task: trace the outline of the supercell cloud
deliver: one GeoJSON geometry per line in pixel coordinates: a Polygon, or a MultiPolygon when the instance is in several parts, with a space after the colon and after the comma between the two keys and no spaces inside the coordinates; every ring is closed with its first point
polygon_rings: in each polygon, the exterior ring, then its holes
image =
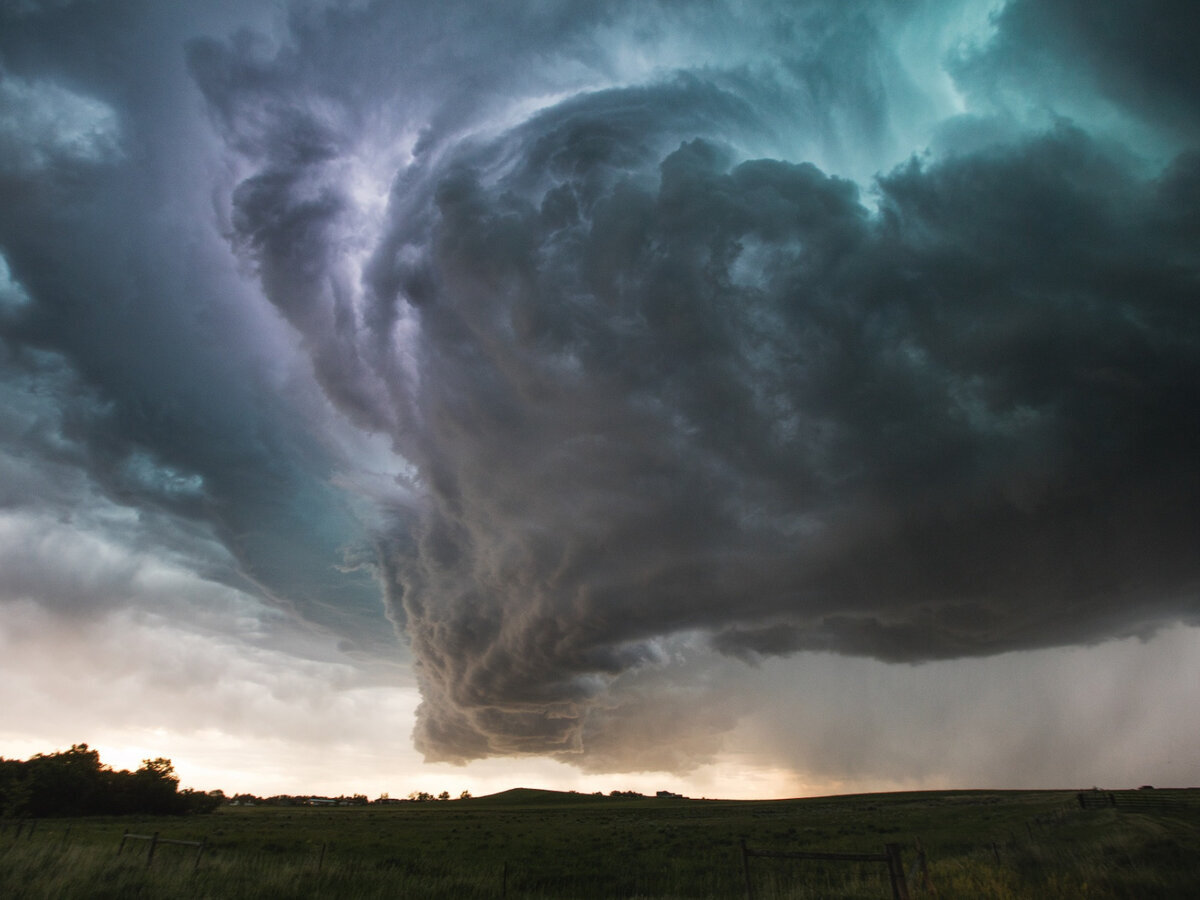
{"type": "MultiPolygon", "coordinates": [[[[168,521],[173,550],[209,579],[240,585],[367,653],[387,654],[381,606],[411,652],[422,697],[415,742],[431,760],[539,753],[594,767],[692,766],[713,748],[685,735],[729,732],[738,718],[702,673],[812,650],[910,663],[1100,642],[1200,618],[1200,74],[1195,63],[1196,21],[1185,3],[1031,3],[912,2],[897,4],[297,4],[284,19],[203,29],[135,4],[60,4],[18,6],[3,40],[2,187],[26,211],[0,213],[5,388],[25,406],[4,421],[8,466],[34,480],[69,462],[109,501],[168,521]],[[73,60],[41,44],[88,28],[175,41],[137,54],[171,54],[191,112],[159,110],[155,91],[105,55],[73,60]],[[196,285],[179,255],[147,256],[161,238],[138,200],[140,186],[196,208],[225,274],[196,285]],[[150,123],[166,116],[206,135],[183,185],[142,168],[150,123]],[[667,757],[646,738],[656,723],[686,718],[667,757]],[[389,477],[364,462],[364,434],[386,439],[389,477]],[[57,426],[39,405],[36,379],[59,386],[57,426]]],[[[3,501],[16,511],[35,501],[9,486],[3,501]]]]}

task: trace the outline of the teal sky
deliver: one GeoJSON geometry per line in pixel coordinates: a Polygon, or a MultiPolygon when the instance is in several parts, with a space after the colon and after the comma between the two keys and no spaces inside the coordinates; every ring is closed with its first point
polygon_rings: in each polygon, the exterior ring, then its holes
{"type": "Polygon", "coordinates": [[[1197,19],[1187,2],[676,2],[602,3],[216,2],[183,6],[126,0],[23,0],[0,11],[0,686],[0,756],[23,756],[86,741],[119,766],[167,755],[191,785],[257,792],[663,788],[705,796],[776,796],[903,787],[1075,787],[1197,784],[1195,687],[1200,681],[1200,111],[1197,19]]]}

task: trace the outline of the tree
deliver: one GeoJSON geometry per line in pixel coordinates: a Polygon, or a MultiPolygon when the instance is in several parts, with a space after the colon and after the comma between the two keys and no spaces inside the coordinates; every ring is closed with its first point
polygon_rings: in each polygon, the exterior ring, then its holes
{"type": "Polygon", "coordinates": [[[133,775],[133,780],[130,788],[135,806],[142,811],[163,814],[170,814],[185,811],[189,801],[178,794],[178,779],[175,775],[172,762],[167,758],[143,759],[143,764],[133,775]]]}
{"type": "Polygon", "coordinates": [[[48,754],[38,754],[26,760],[0,760],[0,814],[17,817],[143,814],[178,814],[211,810],[220,804],[222,797],[190,791],[179,792],[173,764],[166,758],[146,759],[137,771],[115,770],[101,763],[98,752],[83,744],[75,744],[69,750],[48,754]]]}
{"type": "Polygon", "coordinates": [[[470,799],[472,795],[468,790],[463,790],[460,795],[458,799],[470,799]]]}
{"type": "Polygon", "coordinates": [[[214,810],[225,802],[224,794],[220,790],[204,792],[184,788],[178,795],[184,812],[191,813],[206,813],[214,810]]]}
{"type": "Polygon", "coordinates": [[[168,780],[178,782],[171,759],[161,758],[143,759],[141,767],[137,770],[137,774],[144,774],[164,781],[168,780]]]}
{"type": "Polygon", "coordinates": [[[32,791],[30,776],[23,761],[0,758],[0,816],[7,818],[21,816],[28,806],[32,791]]]}
{"type": "Polygon", "coordinates": [[[23,814],[34,816],[62,816],[105,813],[105,784],[107,768],[101,764],[98,752],[90,749],[87,744],[74,744],[69,750],[51,754],[38,754],[23,763],[29,776],[30,795],[23,814]]]}

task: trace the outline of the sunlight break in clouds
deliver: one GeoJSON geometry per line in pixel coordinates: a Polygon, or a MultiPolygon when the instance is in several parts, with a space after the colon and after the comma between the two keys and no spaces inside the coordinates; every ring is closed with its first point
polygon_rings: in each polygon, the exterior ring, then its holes
{"type": "Polygon", "coordinates": [[[921,786],[1062,786],[1067,780],[1193,783],[1200,773],[1176,748],[1200,723],[1185,700],[1195,684],[1200,573],[1200,316],[1200,112],[1195,17],[1183,2],[1107,2],[1102,17],[1075,0],[693,3],[210,3],[192,11],[143,1],[10,4],[0,34],[0,616],[7,755],[86,742],[194,762],[208,786],[322,784],[321,765],[362,772],[362,790],[508,786],[518,777],[562,787],[662,786],[690,794],[766,795],[921,786]]]}

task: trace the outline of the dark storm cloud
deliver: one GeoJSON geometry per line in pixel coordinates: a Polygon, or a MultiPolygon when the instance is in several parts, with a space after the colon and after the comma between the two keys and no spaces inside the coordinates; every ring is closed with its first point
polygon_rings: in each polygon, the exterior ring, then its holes
{"type": "Polygon", "coordinates": [[[1196,6],[1188,0],[1113,0],[1100,4],[1071,0],[1012,0],[995,15],[997,35],[986,47],[960,61],[957,73],[983,92],[1013,90],[1053,107],[1066,94],[1096,90],[1135,116],[1148,119],[1171,132],[1195,141],[1200,129],[1200,64],[1196,52],[1196,6]]]}
{"type": "Polygon", "coordinates": [[[1097,640],[1196,615],[1200,432],[1191,413],[1199,400],[1196,232],[1179,218],[1197,169],[1189,156],[1157,182],[1139,182],[1085,135],[1069,128],[972,156],[902,167],[879,181],[880,212],[867,213],[854,186],[805,165],[753,160],[732,166],[710,142],[690,141],[661,161],[659,182],[605,163],[622,155],[587,132],[545,130],[561,143],[539,189],[513,192],[524,171],[490,185],[461,170],[442,180],[429,267],[438,286],[421,296],[420,431],[399,439],[432,492],[419,547],[393,561],[427,693],[419,740],[433,756],[576,749],[610,678],[658,659],[655,637],[701,630],[724,652],[750,656],[817,649],[910,661],[1097,640]]]}
{"type": "MultiPolygon", "coordinates": [[[[257,166],[232,194],[234,244],[257,266],[269,298],[304,336],[328,395],[365,426],[386,431],[414,469],[421,505],[400,514],[380,545],[387,601],[412,642],[423,692],[416,742],[432,759],[547,752],[598,766],[628,764],[627,743],[693,701],[652,675],[697,640],[744,659],[816,649],[908,662],[1102,640],[1197,618],[1200,364],[1195,155],[1181,154],[1167,171],[1147,179],[1130,154],[1065,121],[1040,133],[982,132],[941,158],[916,158],[879,177],[870,193],[809,163],[747,158],[745,149],[776,141],[789,102],[796,132],[833,133],[885,148],[898,102],[920,107],[915,90],[889,90],[888,22],[854,9],[837,16],[794,15],[792,51],[738,66],[704,65],[650,74],[637,84],[576,93],[514,121],[501,100],[568,66],[585,26],[554,18],[551,30],[526,37],[520,18],[456,35],[457,76],[424,81],[433,50],[415,51],[412,97],[375,87],[356,105],[344,67],[377,65],[388,20],[351,15],[293,27],[292,43],[268,60],[246,42],[193,44],[190,64],[232,147],[257,166]],[[355,234],[353,179],[341,175],[352,120],[393,103],[416,141],[394,180],[383,234],[362,270],[343,268],[345,236],[355,234]],[[482,36],[514,48],[507,61],[464,62],[482,36]],[[545,45],[563,51],[551,67],[525,66],[545,45]],[[362,34],[353,59],[331,51],[349,34],[362,34]],[[336,58],[337,79],[308,63],[336,58]],[[496,102],[495,119],[471,92],[496,102]]],[[[1014,5],[997,18],[997,40],[960,66],[1012,63],[1009,44],[1033,8],[1014,5]]],[[[1146,85],[1184,77],[1129,48],[1124,66],[1146,85]]],[[[680,758],[703,759],[712,746],[680,729],[680,758]]],[[[732,727],[687,716],[697,735],[732,727]]],[[[650,27],[674,20],[666,5],[649,17],[650,27]]],[[[1103,44],[1082,25],[1071,40],[1103,44]]]]}

